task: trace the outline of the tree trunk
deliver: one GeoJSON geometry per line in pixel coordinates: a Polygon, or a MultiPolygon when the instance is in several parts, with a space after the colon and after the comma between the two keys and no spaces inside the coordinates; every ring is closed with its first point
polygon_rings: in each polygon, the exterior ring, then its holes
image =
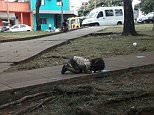
{"type": "Polygon", "coordinates": [[[154,1],[153,3],[153,18],[152,16],[153,21],[153,25],[152,29],[154,32],[154,1]]]}
{"type": "Polygon", "coordinates": [[[40,31],[41,29],[41,22],[39,14],[39,10],[41,5],[41,0],[37,0],[36,3],[36,27],[37,25],[36,30],[40,31]]]}
{"type": "Polygon", "coordinates": [[[124,4],[124,25],[122,35],[128,36],[129,35],[137,35],[137,33],[135,29],[134,20],[133,10],[132,5],[132,0],[123,0],[124,4]]]}

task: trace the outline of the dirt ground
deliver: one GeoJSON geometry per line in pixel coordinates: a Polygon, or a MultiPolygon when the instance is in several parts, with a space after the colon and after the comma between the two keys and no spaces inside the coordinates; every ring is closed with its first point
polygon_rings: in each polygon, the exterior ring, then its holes
{"type": "Polygon", "coordinates": [[[38,86],[34,88],[27,88],[24,90],[16,90],[5,95],[0,94],[0,104],[1,102],[0,111],[0,115],[6,115],[10,114],[15,115],[70,115],[153,115],[154,111],[154,65],[149,65],[143,67],[133,68],[109,73],[105,73],[97,75],[91,75],[86,77],[76,78],[72,79],[49,84],[45,86],[38,86]]]}

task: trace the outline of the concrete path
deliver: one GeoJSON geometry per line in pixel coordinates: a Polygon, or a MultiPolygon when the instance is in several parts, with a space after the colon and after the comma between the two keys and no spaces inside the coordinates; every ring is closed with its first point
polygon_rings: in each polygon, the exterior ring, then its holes
{"type": "Polygon", "coordinates": [[[36,55],[41,52],[49,48],[64,42],[68,40],[76,38],[87,35],[91,33],[92,33],[96,32],[105,28],[104,26],[100,26],[98,27],[92,27],[80,29],[68,32],[55,35],[50,36],[37,39],[31,40],[22,41],[8,42],[4,43],[0,43],[0,72],[8,68],[11,63],[16,62],[22,61],[36,55]]]}
{"type": "MultiPolygon", "coordinates": [[[[24,71],[9,73],[0,73],[0,91],[2,91],[11,89],[20,88],[36,85],[52,82],[59,80],[69,79],[69,78],[85,76],[88,74],[73,74],[69,73],[62,75],[60,73],[62,66],[56,66],[54,67],[50,67],[38,69],[32,70],[24,71]]],[[[106,67],[104,71],[114,71],[128,68],[133,67],[141,66],[145,65],[154,64],[154,50],[153,52],[149,52],[134,54],[122,56],[113,57],[104,59],[105,61],[106,67]]]]}

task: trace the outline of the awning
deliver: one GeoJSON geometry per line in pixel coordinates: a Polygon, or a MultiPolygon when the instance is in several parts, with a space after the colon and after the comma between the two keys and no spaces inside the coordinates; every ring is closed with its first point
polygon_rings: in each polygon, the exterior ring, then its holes
{"type": "MultiPolygon", "coordinates": [[[[61,14],[61,10],[57,11],[51,10],[40,10],[39,13],[42,14],[61,14]]],[[[63,11],[63,14],[71,14],[76,15],[74,11],[63,11]]],[[[33,14],[36,14],[36,10],[33,10],[33,14]]]]}
{"type": "Polygon", "coordinates": [[[0,12],[0,19],[8,19],[9,16],[9,19],[15,19],[16,18],[14,13],[9,13],[9,14],[2,12],[0,12]]]}

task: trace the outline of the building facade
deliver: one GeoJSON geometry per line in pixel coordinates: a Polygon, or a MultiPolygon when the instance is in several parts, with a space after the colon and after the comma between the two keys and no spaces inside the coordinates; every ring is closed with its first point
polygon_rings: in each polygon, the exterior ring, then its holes
{"type": "MultiPolygon", "coordinates": [[[[41,25],[41,30],[47,30],[49,29],[49,25],[51,25],[52,31],[55,28],[60,28],[62,20],[62,13],[64,17],[64,19],[74,14],[74,12],[70,11],[69,6],[69,0],[63,0],[63,6],[60,4],[62,3],[61,0],[42,0],[42,1],[39,13],[40,13],[41,25]]],[[[36,31],[36,0],[30,0],[31,4],[31,9],[33,13],[34,31],[35,29],[36,31]]]]}
{"type": "Polygon", "coordinates": [[[18,24],[18,23],[22,24],[26,24],[32,27],[33,27],[33,20],[32,16],[33,16],[30,5],[30,2],[26,1],[28,2],[9,2],[8,0],[8,2],[5,0],[0,0],[0,26],[3,26],[3,22],[7,22],[9,21],[11,25],[18,24]]]}

